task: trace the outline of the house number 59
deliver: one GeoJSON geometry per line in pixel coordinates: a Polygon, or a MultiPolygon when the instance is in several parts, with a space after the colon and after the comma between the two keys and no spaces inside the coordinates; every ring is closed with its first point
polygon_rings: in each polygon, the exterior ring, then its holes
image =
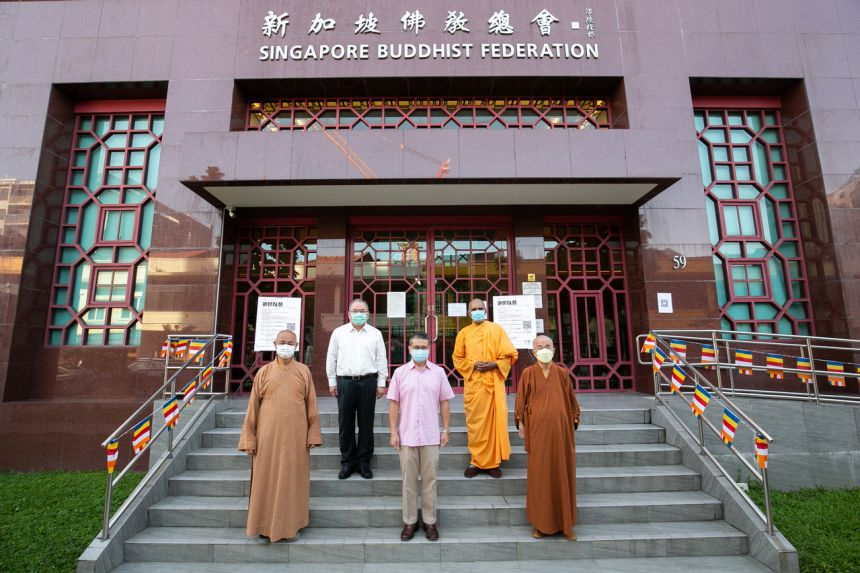
{"type": "Polygon", "coordinates": [[[673,269],[684,269],[687,265],[687,261],[686,257],[682,255],[678,255],[673,257],[673,269]]]}

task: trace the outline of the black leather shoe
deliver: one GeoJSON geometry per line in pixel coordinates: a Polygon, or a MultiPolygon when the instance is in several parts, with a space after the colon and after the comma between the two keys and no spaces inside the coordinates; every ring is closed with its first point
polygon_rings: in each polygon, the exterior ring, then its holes
{"type": "Polygon", "coordinates": [[[338,476],[339,479],[346,479],[350,477],[355,470],[355,467],[349,464],[342,464],[342,466],[338,476]]]}
{"type": "Polygon", "coordinates": [[[359,472],[362,477],[366,479],[370,479],[374,476],[370,468],[369,464],[364,464],[359,467],[359,472]]]}
{"type": "Polygon", "coordinates": [[[407,541],[411,540],[414,536],[414,534],[418,527],[418,523],[417,522],[413,524],[405,524],[402,530],[400,535],[401,541],[407,541]]]}
{"type": "Polygon", "coordinates": [[[435,541],[439,539],[439,534],[436,524],[424,524],[423,527],[427,539],[431,541],[435,541]]]}

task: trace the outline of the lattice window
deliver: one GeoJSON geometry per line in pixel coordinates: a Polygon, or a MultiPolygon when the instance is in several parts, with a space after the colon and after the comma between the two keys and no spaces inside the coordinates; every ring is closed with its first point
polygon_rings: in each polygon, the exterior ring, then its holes
{"type": "Polygon", "coordinates": [[[812,315],[808,295],[807,276],[799,234],[797,217],[779,109],[727,109],[707,107],[695,109],[695,119],[711,241],[722,327],[728,330],[809,335],[812,331],[812,315]]]}
{"type": "Polygon", "coordinates": [[[303,131],[338,130],[398,129],[436,128],[447,129],[480,128],[496,129],[519,128],[551,129],[556,128],[587,129],[608,129],[611,125],[610,108],[606,98],[462,98],[458,99],[430,98],[340,98],[336,99],[282,99],[250,102],[247,113],[246,129],[264,131],[297,130],[303,131]]]}
{"type": "Polygon", "coordinates": [[[77,115],[62,218],[60,227],[46,342],[53,345],[139,345],[154,207],[164,117],[162,112],[90,113],[77,115]]]}
{"type": "Polygon", "coordinates": [[[285,226],[252,226],[240,228],[235,248],[235,262],[233,316],[233,332],[235,348],[233,355],[231,376],[241,389],[249,388],[256,370],[272,358],[254,351],[258,296],[285,296],[302,298],[302,323],[300,327],[300,360],[310,367],[313,353],[313,326],[317,256],[317,230],[315,226],[303,225],[285,226]]]}
{"type": "Polygon", "coordinates": [[[544,231],[547,295],[547,333],[557,337],[557,359],[568,367],[575,381],[578,390],[601,391],[632,389],[633,381],[629,320],[627,307],[628,299],[623,239],[619,224],[559,224],[547,225],[544,231]]]}

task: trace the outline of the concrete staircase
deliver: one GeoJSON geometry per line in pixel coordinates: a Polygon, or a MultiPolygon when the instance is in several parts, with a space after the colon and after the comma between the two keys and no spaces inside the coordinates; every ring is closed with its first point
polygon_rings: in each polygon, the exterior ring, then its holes
{"type": "Polygon", "coordinates": [[[483,474],[469,481],[461,475],[468,462],[462,402],[454,403],[450,446],[441,451],[438,493],[440,541],[430,543],[420,534],[407,544],[400,541],[401,516],[399,464],[396,451],[389,447],[384,400],[378,404],[374,478],[366,481],[356,474],[347,480],[338,480],[337,417],[334,400],[320,400],[324,447],[312,450],[310,524],[297,542],[269,544],[245,535],[250,469],[248,456],[235,450],[246,406],[241,402],[217,415],[217,427],[203,433],[203,448],[188,454],[186,471],[170,479],[169,496],[149,507],[149,527],[125,542],[121,573],[147,572],[260,571],[324,571],[328,573],[371,571],[542,571],[571,571],[580,566],[592,571],[680,571],[692,568],[711,571],[761,572],[770,570],[748,556],[748,536],[723,521],[723,503],[701,491],[701,476],[681,464],[680,450],[664,443],[664,429],[651,424],[648,403],[618,395],[615,406],[608,395],[592,401],[601,407],[589,407],[590,398],[584,395],[582,423],[577,434],[578,541],[574,544],[559,537],[534,540],[525,517],[526,454],[510,419],[512,459],[503,465],[504,477],[496,481],[483,474]]]}

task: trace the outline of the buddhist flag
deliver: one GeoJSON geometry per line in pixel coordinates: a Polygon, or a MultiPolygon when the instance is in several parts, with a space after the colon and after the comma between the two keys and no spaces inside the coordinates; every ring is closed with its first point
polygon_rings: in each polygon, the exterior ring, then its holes
{"type": "Polygon", "coordinates": [[[107,461],[107,471],[110,475],[113,473],[118,459],[118,451],[119,443],[117,438],[109,443],[106,447],[107,461]]]}
{"type": "Polygon", "coordinates": [[[169,340],[165,340],[165,341],[162,346],[160,353],[160,357],[162,358],[166,358],[167,357],[171,354],[170,349],[171,351],[171,345],[169,340]]]}
{"type": "Polygon", "coordinates": [[[195,397],[198,390],[197,378],[195,376],[183,389],[183,400],[182,398],[183,407],[186,407],[192,403],[195,397]]]}
{"type": "Polygon", "coordinates": [[[691,409],[696,417],[700,416],[706,408],[711,398],[711,394],[701,385],[697,383],[695,393],[691,402],[691,409]]]}
{"type": "Polygon", "coordinates": [[[136,424],[132,431],[132,444],[134,453],[137,454],[144,450],[151,438],[151,425],[152,417],[150,416],[136,424]]]}
{"type": "MultiPolygon", "coordinates": [[[[811,371],[811,363],[809,358],[803,357],[797,357],[797,369],[811,371]]],[[[796,373],[801,380],[806,383],[810,383],[811,379],[811,374],[807,374],[802,372],[796,373]]]]}
{"type": "Polygon", "coordinates": [[[751,368],[753,364],[753,357],[751,352],[747,350],[735,349],[735,361],[740,374],[751,375],[753,372],[751,368]]]}
{"type": "Polygon", "coordinates": [[[758,434],[756,434],[754,440],[756,458],[760,469],[766,469],[768,460],[768,442],[765,438],[758,434]]]}
{"type": "Polygon", "coordinates": [[[656,340],[655,335],[651,332],[649,332],[644,341],[640,350],[640,353],[648,353],[652,352],[656,345],[656,340]]]}
{"type": "Polygon", "coordinates": [[[681,340],[671,339],[670,344],[671,354],[673,362],[677,363],[679,359],[686,359],[686,355],[687,343],[681,340]]]}
{"type": "Polygon", "coordinates": [[[832,385],[839,387],[845,387],[844,364],[840,362],[832,361],[826,361],[828,376],[828,382],[832,385]]]}
{"type": "Polygon", "coordinates": [[[224,347],[218,357],[218,368],[224,368],[229,366],[232,354],[233,345],[231,340],[224,344],[224,347]]]}
{"type": "Polygon", "coordinates": [[[200,387],[202,390],[206,390],[211,382],[213,370],[213,367],[210,365],[205,369],[201,372],[200,379],[200,387]]]}
{"type": "Polygon", "coordinates": [[[725,407],[724,410],[723,425],[721,431],[721,437],[726,446],[731,447],[733,443],[735,434],[740,421],[738,416],[725,407]]]}
{"type": "MultiPolygon", "coordinates": [[[[188,353],[189,358],[195,355],[199,351],[203,349],[205,345],[205,341],[194,340],[190,341],[188,353]]],[[[201,353],[195,360],[196,363],[199,363],[203,359],[204,353],[201,353]]]]}
{"type": "Polygon", "coordinates": [[[680,392],[680,388],[681,388],[686,377],[686,375],[681,368],[676,364],[673,368],[672,376],[670,384],[670,393],[680,392]]]}
{"type": "MultiPolygon", "coordinates": [[[[712,364],[716,363],[716,354],[715,349],[713,345],[706,344],[702,344],[701,359],[702,364],[712,364]]],[[[703,366],[703,368],[708,369],[713,369],[713,366],[703,366]]]]}
{"type": "Polygon", "coordinates": [[[652,363],[654,375],[658,373],[662,365],[668,358],[664,351],[659,348],[660,347],[656,347],[652,353],[652,363]]]}
{"type": "Polygon", "coordinates": [[[175,342],[174,350],[174,354],[176,358],[184,358],[188,350],[188,346],[189,342],[186,338],[175,342]]]}
{"type": "Polygon", "coordinates": [[[175,427],[179,417],[179,407],[176,396],[172,396],[162,407],[162,412],[165,419],[165,424],[170,428],[175,427]]]}
{"type": "Polygon", "coordinates": [[[782,355],[768,353],[766,359],[768,375],[772,379],[784,379],[784,359],[782,355]]]}

